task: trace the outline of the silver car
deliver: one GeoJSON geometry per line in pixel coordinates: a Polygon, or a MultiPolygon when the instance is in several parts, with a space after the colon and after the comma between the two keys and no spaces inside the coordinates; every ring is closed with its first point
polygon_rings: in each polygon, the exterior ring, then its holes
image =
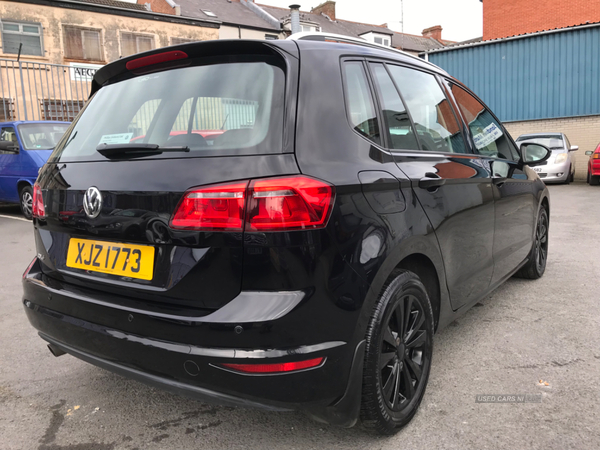
{"type": "Polygon", "coordinates": [[[516,141],[519,145],[525,142],[532,142],[544,145],[552,150],[552,154],[546,162],[533,168],[543,180],[545,182],[569,183],[573,181],[575,172],[575,167],[572,160],[572,156],[571,152],[578,150],[578,145],[571,145],[566,135],[558,132],[559,133],[542,133],[524,134],[518,137],[516,141]]]}

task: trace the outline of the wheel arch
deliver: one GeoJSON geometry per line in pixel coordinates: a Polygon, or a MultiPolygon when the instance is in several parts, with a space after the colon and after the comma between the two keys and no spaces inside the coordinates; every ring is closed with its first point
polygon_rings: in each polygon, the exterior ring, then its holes
{"type": "Polygon", "coordinates": [[[33,184],[28,180],[24,179],[20,179],[17,183],[17,192],[20,197],[21,190],[25,187],[28,186],[33,188],[33,184]]]}

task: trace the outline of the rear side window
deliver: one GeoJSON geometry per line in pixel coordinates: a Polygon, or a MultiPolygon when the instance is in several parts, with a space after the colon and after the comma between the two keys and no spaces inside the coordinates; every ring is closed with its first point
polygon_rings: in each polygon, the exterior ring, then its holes
{"type": "Polygon", "coordinates": [[[372,96],[362,63],[358,62],[345,62],[344,66],[346,97],[346,104],[349,120],[353,129],[363,136],[377,144],[381,144],[379,125],[376,114],[372,96]]]}
{"type": "Polygon", "coordinates": [[[408,149],[417,150],[418,146],[409,116],[397,90],[384,65],[380,63],[371,63],[370,65],[379,93],[383,110],[383,116],[389,135],[390,143],[390,147],[394,149],[408,149]]]}
{"type": "Polygon", "coordinates": [[[224,156],[228,155],[278,153],[282,151],[285,74],[281,67],[266,61],[200,65],[164,71],[136,77],[103,87],[94,96],[76,122],[68,138],[64,139],[52,157],[52,161],[105,160],[95,149],[102,144],[124,145],[151,144],[166,147],[188,146],[190,153],[163,153],[162,157],[224,156]]]}
{"type": "Polygon", "coordinates": [[[457,121],[450,104],[436,79],[433,75],[416,70],[389,64],[388,68],[406,103],[413,120],[422,150],[440,152],[466,153],[465,144],[457,121]]]}
{"type": "Polygon", "coordinates": [[[500,158],[515,161],[519,159],[516,149],[508,137],[500,124],[485,107],[474,97],[466,91],[456,85],[451,84],[451,90],[453,95],[470,130],[476,150],[481,155],[500,158]]]}

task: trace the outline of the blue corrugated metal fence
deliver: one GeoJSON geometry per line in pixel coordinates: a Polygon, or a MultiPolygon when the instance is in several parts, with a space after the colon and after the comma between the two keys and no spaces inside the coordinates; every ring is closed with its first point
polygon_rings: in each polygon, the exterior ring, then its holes
{"type": "Polygon", "coordinates": [[[429,61],[439,66],[468,86],[504,121],[516,121],[600,114],[600,26],[578,28],[547,34],[539,34],[518,39],[495,42],[485,45],[467,46],[429,54],[429,61]]]}

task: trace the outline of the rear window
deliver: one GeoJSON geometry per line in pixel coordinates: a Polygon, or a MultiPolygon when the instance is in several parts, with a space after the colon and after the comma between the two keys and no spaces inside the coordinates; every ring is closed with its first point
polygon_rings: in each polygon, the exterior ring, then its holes
{"type": "Polygon", "coordinates": [[[174,69],[133,78],[103,87],[94,96],[78,118],[68,137],[63,140],[52,156],[51,161],[86,161],[107,159],[95,150],[100,144],[115,145],[150,144],[166,147],[188,146],[191,151],[178,153],[164,153],[153,158],[216,156],[248,154],[281,153],[282,147],[285,75],[281,68],[266,61],[232,62],[174,69]]]}
{"type": "Polygon", "coordinates": [[[48,123],[37,123],[33,124],[22,124],[17,127],[21,138],[22,143],[25,149],[32,150],[53,149],[57,144],[68,128],[70,124],[48,123]]]}

